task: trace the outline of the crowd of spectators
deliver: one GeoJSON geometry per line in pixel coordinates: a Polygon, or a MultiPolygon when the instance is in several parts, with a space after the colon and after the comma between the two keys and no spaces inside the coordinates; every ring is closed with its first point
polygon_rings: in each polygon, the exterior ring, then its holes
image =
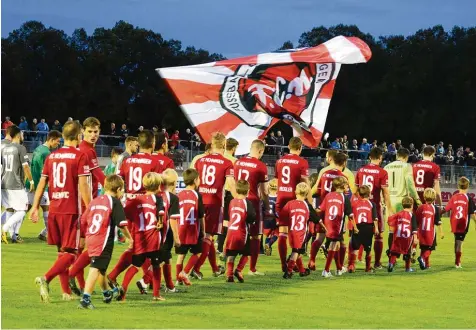
{"type": "MultiPolygon", "coordinates": [[[[310,157],[318,155],[324,156],[326,150],[331,149],[341,150],[348,153],[351,160],[367,160],[371,149],[378,146],[383,149],[385,161],[392,161],[396,159],[396,154],[399,149],[404,147],[401,140],[388,143],[375,140],[370,144],[366,138],[362,139],[360,144],[356,138],[349,142],[348,136],[337,137],[331,140],[326,132],[318,148],[304,150],[303,154],[310,157]]],[[[182,132],[178,130],[168,130],[155,125],[151,128],[154,132],[163,131],[169,141],[169,149],[180,160],[185,150],[202,150],[204,145],[199,136],[189,128],[182,132]]],[[[455,150],[451,144],[446,146],[442,141],[434,145],[436,152],[435,162],[440,165],[476,166],[476,160],[473,151],[468,147],[461,146],[455,150]]],[[[62,131],[62,126],[60,120],[55,120],[50,127],[44,118],[40,118],[39,123],[37,118],[32,118],[31,125],[23,115],[17,124],[24,133],[25,140],[35,142],[39,144],[44,142],[49,131],[53,130],[62,131]]],[[[113,122],[106,127],[102,127],[100,143],[106,144],[110,146],[122,146],[125,139],[130,135],[136,135],[145,128],[141,125],[135,130],[131,130],[125,122],[119,127],[113,122]]],[[[265,137],[267,147],[266,154],[279,156],[286,152],[287,140],[280,130],[272,131],[265,137]]],[[[416,162],[422,158],[422,150],[428,145],[422,144],[421,148],[417,148],[413,142],[407,146],[410,152],[409,162],[416,162]]],[[[2,131],[8,127],[14,124],[8,116],[1,124],[2,131]]],[[[66,120],[73,120],[69,116],[66,120]]]]}

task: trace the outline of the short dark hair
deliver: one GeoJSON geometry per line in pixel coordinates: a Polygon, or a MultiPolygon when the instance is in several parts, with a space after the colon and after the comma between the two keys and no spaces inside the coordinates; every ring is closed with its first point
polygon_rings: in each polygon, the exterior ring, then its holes
{"type": "Polygon", "coordinates": [[[184,171],[182,175],[183,177],[184,184],[187,186],[189,186],[193,185],[195,181],[199,176],[199,174],[197,170],[192,168],[189,168],[184,171]]]}
{"type": "Polygon", "coordinates": [[[143,129],[143,131],[139,132],[138,137],[139,147],[142,149],[150,149],[153,147],[154,139],[154,134],[152,131],[143,129]]]}
{"type": "Polygon", "coordinates": [[[432,156],[434,155],[436,151],[434,147],[432,146],[426,146],[423,150],[424,157],[425,156],[432,156]]]}
{"type": "Polygon", "coordinates": [[[383,150],[379,147],[376,147],[372,148],[369,154],[370,159],[376,160],[383,156],[383,150]]]}
{"type": "Polygon", "coordinates": [[[161,148],[164,143],[166,143],[167,140],[166,137],[164,133],[160,131],[155,133],[156,141],[156,148],[159,149],[161,148]]]}
{"type": "Polygon", "coordinates": [[[15,125],[12,125],[8,128],[10,128],[9,133],[9,134],[12,139],[16,137],[19,134],[21,134],[21,131],[19,127],[15,125]]]}
{"type": "Polygon", "coordinates": [[[12,130],[15,130],[13,129],[17,126],[16,125],[12,125],[6,128],[6,135],[10,135],[8,136],[12,137],[12,130]]]}
{"type": "Polygon", "coordinates": [[[363,185],[358,188],[358,195],[362,198],[367,198],[370,196],[371,190],[370,192],[370,187],[367,185],[363,185]]]}
{"type": "Polygon", "coordinates": [[[339,152],[333,157],[335,165],[340,166],[344,166],[348,158],[348,157],[345,153],[339,152]]]}
{"type": "Polygon", "coordinates": [[[232,149],[237,147],[239,144],[239,143],[236,139],[232,138],[228,138],[226,141],[226,149],[227,151],[231,151],[232,149]]]}
{"type": "Polygon", "coordinates": [[[111,152],[111,157],[113,157],[115,155],[119,155],[123,153],[123,149],[119,147],[114,147],[111,152]]]}
{"type": "Polygon", "coordinates": [[[47,140],[62,138],[62,133],[56,130],[52,130],[48,133],[47,138],[47,140]]]}
{"type": "Polygon", "coordinates": [[[397,152],[397,158],[405,158],[409,157],[410,153],[408,149],[406,148],[400,148],[397,152]]]}
{"type": "Polygon", "coordinates": [[[298,137],[292,137],[289,141],[289,142],[288,146],[290,150],[292,150],[296,151],[302,148],[302,140],[298,137]]]}
{"type": "Polygon", "coordinates": [[[414,203],[414,202],[413,198],[412,198],[408,196],[404,197],[403,196],[402,203],[403,208],[412,208],[414,203]]]}
{"type": "Polygon", "coordinates": [[[83,122],[83,127],[96,127],[100,128],[101,124],[99,120],[97,118],[93,117],[87,117],[83,122]]]}
{"type": "Polygon", "coordinates": [[[238,180],[236,184],[236,192],[241,195],[247,195],[249,191],[250,186],[248,182],[249,181],[242,180],[238,180]]]}

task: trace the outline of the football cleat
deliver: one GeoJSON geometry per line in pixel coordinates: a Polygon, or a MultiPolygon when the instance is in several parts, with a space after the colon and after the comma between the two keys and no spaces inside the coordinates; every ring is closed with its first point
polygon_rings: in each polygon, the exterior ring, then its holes
{"type": "Polygon", "coordinates": [[[116,299],[116,301],[124,301],[125,299],[125,294],[126,296],[124,289],[123,290],[122,286],[118,286],[118,293],[116,299]]]}
{"type": "Polygon", "coordinates": [[[136,282],[136,286],[137,286],[140,292],[140,294],[146,294],[148,293],[147,289],[148,288],[143,286],[140,280],[136,282]]]}
{"type": "Polygon", "coordinates": [[[394,267],[395,265],[391,263],[388,263],[388,267],[387,268],[388,272],[393,272],[394,267]]]}
{"type": "Polygon", "coordinates": [[[337,276],[341,276],[345,273],[342,269],[340,270],[336,270],[335,276],[336,275],[337,276]]]}
{"type": "Polygon", "coordinates": [[[374,269],[377,270],[383,269],[383,266],[380,264],[374,264],[374,269]]]}
{"type": "Polygon", "coordinates": [[[181,272],[178,277],[178,282],[182,285],[191,286],[192,284],[188,276],[188,275],[183,272],[181,272]]]}
{"type": "Polygon", "coordinates": [[[234,282],[234,277],[232,276],[227,276],[226,281],[228,283],[234,283],[235,281],[234,282]]]}
{"type": "Polygon", "coordinates": [[[370,269],[366,269],[365,272],[370,274],[374,274],[375,273],[375,269],[373,268],[368,268],[370,269]]]}
{"type": "Polygon", "coordinates": [[[291,272],[286,272],[288,271],[284,272],[283,277],[285,279],[291,279],[293,275],[293,273],[291,272]]]}
{"type": "Polygon", "coordinates": [[[14,236],[17,244],[18,243],[23,243],[24,241],[22,237],[18,234],[16,234],[14,236]]]}
{"type": "Polygon", "coordinates": [[[322,275],[322,277],[327,278],[332,278],[333,276],[330,271],[328,272],[325,270],[323,270],[322,275]]]}
{"type": "Polygon", "coordinates": [[[38,237],[38,239],[42,241],[46,241],[47,239],[47,237],[41,234],[39,234],[38,237]]]}
{"type": "Polygon", "coordinates": [[[90,309],[92,310],[96,308],[94,306],[90,301],[86,302],[83,300],[81,300],[80,303],[77,308],[80,309],[90,309]]]}
{"type": "Polygon", "coordinates": [[[305,277],[310,275],[311,274],[311,270],[307,268],[304,272],[300,272],[299,275],[301,277],[305,277]]]}
{"type": "Polygon", "coordinates": [[[154,301],[164,301],[167,300],[163,297],[161,296],[155,297],[154,295],[153,300],[154,301]]]}
{"type": "Polygon", "coordinates": [[[103,295],[103,302],[107,304],[111,303],[113,299],[113,295],[114,296],[112,291],[107,291],[106,294],[103,295]]]}
{"type": "Polygon", "coordinates": [[[308,264],[308,269],[312,270],[310,271],[315,271],[316,269],[315,262],[310,260],[308,264]]]}
{"type": "Polygon", "coordinates": [[[421,256],[417,258],[417,260],[419,264],[421,270],[425,270],[426,269],[426,265],[425,262],[421,256]]]}
{"type": "Polygon", "coordinates": [[[49,293],[50,293],[49,285],[44,277],[37,277],[35,280],[36,285],[40,288],[40,297],[41,301],[45,303],[49,303],[50,301],[49,293]]]}
{"type": "Polygon", "coordinates": [[[412,273],[410,272],[414,272],[414,269],[410,268],[409,269],[405,269],[405,272],[412,273]]]}
{"type": "Polygon", "coordinates": [[[106,276],[108,284],[111,289],[114,289],[119,287],[118,283],[114,280],[113,280],[108,276],[106,276]]]}
{"type": "Polygon", "coordinates": [[[355,273],[355,265],[349,265],[348,270],[349,273],[355,273]]]}
{"type": "Polygon", "coordinates": [[[171,289],[170,289],[166,287],[165,288],[164,292],[167,293],[181,293],[184,291],[181,291],[175,287],[171,289]]]}
{"type": "Polygon", "coordinates": [[[79,288],[77,287],[76,282],[73,276],[69,280],[68,284],[70,289],[71,289],[72,293],[73,293],[77,296],[81,296],[81,292],[79,288]]]}
{"type": "Polygon", "coordinates": [[[213,271],[213,276],[215,277],[219,277],[225,274],[225,269],[224,267],[220,265],[218,268],[218,271],[214,272],[213,271]]]}
{"type": "Polygon", "coordinates": [[[8,241],[6,232],[2,232],[1,237],[1,239],[2,243],[7,244],[8,244],[8,241]]]}
{"type": "Polygon", "coordinates": [[[457,269],[462,269],[463,268],[461,264],[456,264],[455,267],[457,269]]]}
{"type": "Polygon", "coordinates": [[[198,280],[202,280],[203,278],[203,274],[200,272],[193,269],[191,273],[191,276],[196,279],[198,280]]]}
{"type": "Polygon", "coordinates": [[[241,272],[237,270],[235,270],[234,273],[234,275],[240,283],[243,283],[244,282],[244,278],[242,272],[241,272]]]}
{"type": "Polygon", "coordinates": [[[342,270],[341,268],[342,273],[344,273],[348,272],[348,270],[346,266],[342,266],[342,270]]]}
{"type": "Polygon", "coordinates": [[[70,301],[74,300],[74,297],[72,295],[65,293],[63,293],[62,296],[62,300],[65,301],[70,301]]]}
{"type": "Polygon", "coordinates": [[[264,273],[257,271],[254,272],[250,270],[248,273],[248,275],[253,276],[265,276],[265,273],[264,273]]]}
{"type": "Polygon", "coordinates": [[[265,255],[267,256],[271,256],[272,252],[272,247],[267,244],[266,243],[264,247],[265,251],[265,255]]]}

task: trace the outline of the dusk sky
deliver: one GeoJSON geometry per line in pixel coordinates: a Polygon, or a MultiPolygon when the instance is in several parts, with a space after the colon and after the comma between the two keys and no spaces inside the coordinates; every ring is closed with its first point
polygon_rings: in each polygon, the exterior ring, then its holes
{"type": "Polygon", "coordinates": [[[439,24],[443,25],[445,29],[450,29],[455,25],[466,27],[476,25],[476,0],[390,0],[238,0],[234,1],[224,0],[56,0],[2,0],[1,35],[5,37],[24,22],[30,20],[38,20],[49,26],[63,30],[69,34],[76,28],[84,27],[90,35],[96,27],[111,27],[119,20],[124,20],[136,26],[149,29],[162,34],[165,39],[178,39],[186,46],[190,45],[232,57],[269,51],[278,48],[286,40],[297,41],[302,33],[320,25],[329,26],[341,23],[348,24],[356,24],[362,31],[373,35],[412,34],[417,30],[439,24]]]}

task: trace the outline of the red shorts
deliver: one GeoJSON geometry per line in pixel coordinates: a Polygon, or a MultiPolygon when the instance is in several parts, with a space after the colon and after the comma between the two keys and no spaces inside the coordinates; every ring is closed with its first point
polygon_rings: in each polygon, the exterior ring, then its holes
{"type": "Polygon", "coordinates": [[[292,249],[300,249],[302,248],[307,235],[307,231],[306,230],[298,231],[294,231],[294,230],[289,232],[288,236],[289,240],[289,245],[290,245],[292,249]]]}
{"type": "Polygon", "coordinates": [[[263,232],[263,217],[262,206],[262,202],[260,201],[257,202],[253,201],[252,203],[256,213],[256,220],[254,224],[250,225],[249,230],[249,235],[252,237],[261,235],[263,232]]]}
{"type": "Polygon", "coordinates": [[[223,209],[221,206],[213,205],[204,205],[205,213],[205,232],[209,234],[213,234],[213,235],[222,233],[223,221],[223,209]]]}
{"type": "Polygon", "coordinates": [[[279,215],[280,211],[287,203],[288,202],[292,200],[293,199],[288,199],[290,200],[283,200],[278,203],[277,202],[275,206],[276,218],[277,227],[282,226],[288,227],[289,225],[289,219],[284,219],[280,220],[279,215]]]}
{"type": "Polygon", "coordinates": [[[55,245],[63,249],[78,249],[79,243],[79,215],[59,214],[49,213],[48,218],[48,245],[55,245]]]}

